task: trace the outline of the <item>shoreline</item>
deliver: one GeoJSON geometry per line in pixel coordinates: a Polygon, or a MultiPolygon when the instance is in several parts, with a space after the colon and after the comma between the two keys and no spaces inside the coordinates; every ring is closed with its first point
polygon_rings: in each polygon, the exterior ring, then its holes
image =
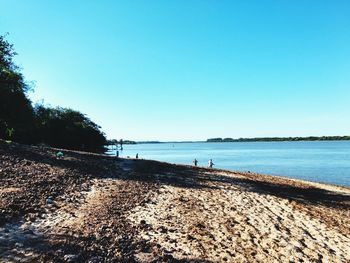
{"type": "MultiPolygon", "coordinates": [[[[302,183],[309,184],[319,185],[320,187],[324,186],[325,187],[330,186],[328,187],[333,187],[342,189],[342,188],[346,191],[350,190],[350,186],[333,183],[324,182],[320,181],[313,181],[304,179],[296,178],[291,177],[287,175],[278,175],[272,174],[262,173],[251,171],[246,171],[217,168],[211,168],[204,166],[196,166],[185,164],[168,162],[164,161],[161,161],[153,159],[148,159],[140,158],[138,159],[129,157],[118,157],[119,159],[130,160],[139,160],[157,162],[166,164],[171,165],[182,166],[187,168],[191,168],[191,167],[195,169],[197,168],[204,169],[211,171],[225,172],[235,174],[241,174],[246,176],[253,175],[283,179],[302,183]]],[[[112,156],[107,154],[107,156],[112,157],[114,156],[112,156]]]]}
{"type": "Polygon", "coordinates": [[[350,234],[350,188],[275,176],[173,164],[150,160],[117,158],[105,155],[49,148],[41,148],[0,141],[0,261],[12,262],[27,261],[79,262],[83,261],[98,262],[128,261],[137,262],[247,262],[296,261],[320,261],[344,262],[349,258],[350,234]],[[65,153],[63,158],[56,158],[57,150],[65,153]]]}
{"type": "Polygon", "coordinates": [[[198,159],[200,165],[205,166],[209,158],[212,158],[217,168],[234,171],[251,172],[304,180],[348,187],[350,187],[350,182],[347,175],[350,174],[350,168],[347,156],[349,152],[349,144],[347,141],[339,142],[334,142],[330,141],[317,143],[307,142],[300,144],[292,142],[288,143],[264,143],[232,145],[219,144],[211,145],[204,143],[181,145],[183,144],[164,144],[163,146],[154,144],[147,146],[138,145],[127,147],[119,155],[123,157],[133,157],[138,153],[140,157],[150,159],[186,165],[191,165],[194,158],[198,159]]]}

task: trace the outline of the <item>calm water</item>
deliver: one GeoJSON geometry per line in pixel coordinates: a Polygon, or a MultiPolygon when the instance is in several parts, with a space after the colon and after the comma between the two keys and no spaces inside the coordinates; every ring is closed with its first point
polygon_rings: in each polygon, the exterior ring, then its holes
{"type": "Polygon", "coordinates": [[[134,158],[137,152],[140,158],[157,160],[180,164],[192,164],[192,160],[196,157],[199,162],[199,166],[206,166],[209,159],[212,158],[216,168],[220,168],[232,170],[247,171],[298,178],[313,181],[330,183],[334,184],[350,186],[350,141],[322,141],[320,142],[246,142],[224,143],[172,143],[150,144],[125,145],[123,150],[120,155],[124,157],[129,156],[134,158]]]}

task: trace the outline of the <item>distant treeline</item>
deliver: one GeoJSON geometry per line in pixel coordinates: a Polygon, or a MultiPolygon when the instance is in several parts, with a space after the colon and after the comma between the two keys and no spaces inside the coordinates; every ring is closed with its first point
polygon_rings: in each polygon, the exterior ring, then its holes
{"type": "Polygon", "coordinates": [[[241,138],[237,139],[229,138],[215,138],[207,139],[207,142],[256,142],[263,141],[267,142],[272,141],[323,141],[346,140],[350,140],[350,136],[324,136],[320,137],[314,136],[311,136],[307,137],[271,137],[251,138],[241,138]]]}
{"type": "Polygon", "coordinates": [[[42,144],[59,148],[97,152],[105,152],[104,147],[106,143],[106,137],[101,131],[99,126],[93,122],[84,114],[74,110],[58,107],[54,108],[42,105],[33,105],[27,95],[31,87],[25,80],[18,66],[14,64],[13,58],[16,54],[12,44],[8,43],[4,36],[0,36],[0,138],[13,141],[30,144],[42,144]]]}
{"type": "Polygon", "coordinates": [[[133,144],[138,144],[134,141],[128,140],[122,140],[122,139],[118,141],[117,139],[112,139],[107,141],[107,145],[122,145],[126,144],[124,145],[133,144]]]}
{"type": "Polygon", "coordinates": [[[136,143],[141,144],[155,144],[162,143],[164,142],[156,141],[139,141],[136,143]]]}

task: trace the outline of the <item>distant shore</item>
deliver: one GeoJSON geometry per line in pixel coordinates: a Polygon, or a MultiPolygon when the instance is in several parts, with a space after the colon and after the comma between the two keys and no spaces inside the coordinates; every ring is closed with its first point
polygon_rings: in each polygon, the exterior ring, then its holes
{"type": "MultiPolygon", "coordinates": [[[[266,137],[244,138],[219,138],[221,137],[215,138],[210,138],[206,140],[202,141],[190,140],[192,141],[159,141],[155,140],[149,141],[126,141],[129,142],[124,144],[146,144],[169,143],[191,143],[214,142],[269,142],[300,141],[346,141],[350,140],[350,136],[308,136],[306,137],[266,137]]],[[[112,144],[114,143],[109,143],[112,144]]]]}
{"type": "Polygon", "coordinates": [[[275,142],[290,141],[333,141],[350,140],[350,136],[320,136],[322,137],[314,136],[310,136],[308,137],[267,137],[247,138],[240,138],[236,139],[230,138],[215,138],[207,139],[207,142],[272,142],[277,141],[275,142]]]}

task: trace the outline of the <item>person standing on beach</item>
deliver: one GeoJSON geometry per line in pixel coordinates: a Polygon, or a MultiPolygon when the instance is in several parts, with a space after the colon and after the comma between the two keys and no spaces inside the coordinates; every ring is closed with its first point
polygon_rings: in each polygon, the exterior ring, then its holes
{"type": "Polygon", "coordinates": [[[115,146],[116,156],[118,157],[119,156],[118,147],[118,143],[119,142],[115,141],[115,146]]]}
{"type": "Polygon", "coordinates": [[[197,166],[198,161],[196,160],[198,159],[195,159],[193,160],[194,166],[197,166]]]}
{"type": "Polygon", "coordinates": [[[136,155],[136,159],[138,159],[138,152],[136,155]]]}
{"type": "Polygon", "coordinates": [[[215,165],[212,160],[211,158],[208,162],[208,166],[209,168],[213,168],[213,165],[215,165]]]}

